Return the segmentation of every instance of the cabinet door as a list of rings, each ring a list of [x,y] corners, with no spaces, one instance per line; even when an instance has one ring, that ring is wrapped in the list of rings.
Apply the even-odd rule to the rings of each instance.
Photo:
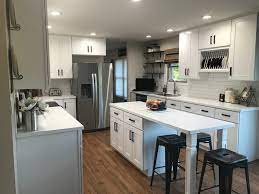
[[[231,40],[230,35],[231,37],[231,21],[225,21],[227,22],[222,22],[217,24],[211,25],[204,27],[200,28],[199,33],[199,49],[203,49],[210,48],[218,47],[229,46],[231,41],[229,40]]]
[[[222,22],[218,24],[214,25],[213,30],[213,47],[218,47],[229,46],[231,43],[231,21],[225,21],[227,22]]]
[[[76,118],[76,99],[65,99],[64,102],[64,106],[67,112],[75,118]]]
[[[124,139],[124,149],[123,153],[126,158],[131,161],[132,161],[133,145],[133,143],[131,139],[132,133],[132,127],[129,125],[124,123],[124,135],[123,133]]]
[[[110,143],[113,148],[117,149],[118,145],[117,147],[118,140],[117,142],[118,134],[117,136],[116,118],[115,120],[112,116],[111,118],[110,123]]]
[[[179,36],[179,73],[181,78],[186,78],[186,73],[187,67],[190,62],[190,34],[187,32],[181,32]]]
[[[104,39],[92,39],[91,42],[91,47],[90,52],[91,50],[91,55],[104,56],[106,56],[106,40]]]
[[[140,169],[143,170],[143,131],[140,130],[136,128],[131,127],[133,128],[132,139],[133,145],[132,156],[132,160],[135,165]]]
[[[82,37],[72,37],[72,54],[77,55],[89,55],[90,51],[91,39]]]
[[[187,74],[188,78],[194,79],[198,79],[199,78],[200,64],[199,58],[198,43],[198,30],[193,30],[189,32],[190,38],[190,59],[188,60],[189,62],[187,70]]]
[[[58,36],[50,35],[49,36],[49,53],[50,71],[50,78],[52,79],[56,79],[60,78],[60,65],[59,48],[59,41],[57,37]]]
[[[124,133],[124,125],[122,121],[118,120],[116,120],[117,134],[118,135],[117,138],[117,150],[122,154],[123,154],[124,148],[124,135],[123,137]]]
[[[47,75],[48,67],[47,35],[46,20],[47,17],[46,2],[45,0],[13,0],[16,12],[17,23],[21,25],[21,31],[11,31],[12,39],[12,43],[16,56],[19,68],[19,73],[23,75],[23,79],[19,80],[14,80],[14,89],[45,89],[46,87],[47,80],[49,76]]]
[[[230,54],[230,62],[229,62],[232,69],[232,75],[231,79],[238,80],[249,80],[253,81],[255,78],[254,72],[255,62],[256,37],[257,29],[257,15],[255,14],[256,15],[252,15],[240,18],[237,19],[232,21],[232,36]]]
[[[69,36],[59,36],[59,57],[61,73],[61,77],[64,78],[68,79],[72,79],[72,58],[71,37]]]

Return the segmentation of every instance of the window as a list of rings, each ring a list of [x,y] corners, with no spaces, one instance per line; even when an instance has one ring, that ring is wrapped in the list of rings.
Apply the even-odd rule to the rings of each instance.
[[[125,59],[119,59],[115,60],[114,78],[115,80],[115,95],[116,101],[126,101],[127,99],[127,60]]]
[[[172,80],[182,82],[186,82],[186,79],[180,78],[179,68],[179,64],[177,63],[172,63],[168,65],[168,80],[170,81],[174,81]]]

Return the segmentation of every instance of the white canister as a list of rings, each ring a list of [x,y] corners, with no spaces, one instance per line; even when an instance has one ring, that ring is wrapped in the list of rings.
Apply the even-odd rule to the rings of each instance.
[[[234,97],[234,93],[233,89],[229,88],[228,87],[225,91],[225,102],[230,103],[232,99],[233,95]]]

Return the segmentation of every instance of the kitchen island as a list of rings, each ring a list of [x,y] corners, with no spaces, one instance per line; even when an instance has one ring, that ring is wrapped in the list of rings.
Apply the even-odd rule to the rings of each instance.
[[[66,111],[61,107],[51,107],[42,115],[38,115],[38,130],[33,132],[27,132],[19,131],[16,135],[17,142],[16,146],[17,154],[17,159],[18,189],[20,194],[55,194],[59,193],[66,194],[76,193],[81,194],[83,193],[82,180],[82,134],[83,126]]]
[[[196,193],[196,156],[197,152],[196,148],[197,142],[197,133],[204,132],[217,131],[217,141],[216,143],[218,148],[226,147],[227,143],[227,129],[235,127],[234,123],[229,122],[203,116],[169,108],[163,111],[152,111],[146,108],[145,103],[141,102],[128,102],[126,103],[114,103],[110,104],[111,110],[111,145],[127,159],[148,176],[150,176],[152,171],[152,165],[154,156],[156,137],[160,135],[174,134],[182,132],[186,134],[186,142],[187,146],[186,150],[185,193],[188,194]],[[164,153],[162,149],[158,155],[157,166],[164,166]]]

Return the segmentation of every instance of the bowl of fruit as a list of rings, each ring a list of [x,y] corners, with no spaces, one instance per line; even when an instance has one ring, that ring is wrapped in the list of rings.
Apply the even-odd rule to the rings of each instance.
[[[158,100],[147,100],[146,103],[146,107],[150,109],[150,110],[157,111],[165,110],[166,108],[166,103],[164,101]]]

